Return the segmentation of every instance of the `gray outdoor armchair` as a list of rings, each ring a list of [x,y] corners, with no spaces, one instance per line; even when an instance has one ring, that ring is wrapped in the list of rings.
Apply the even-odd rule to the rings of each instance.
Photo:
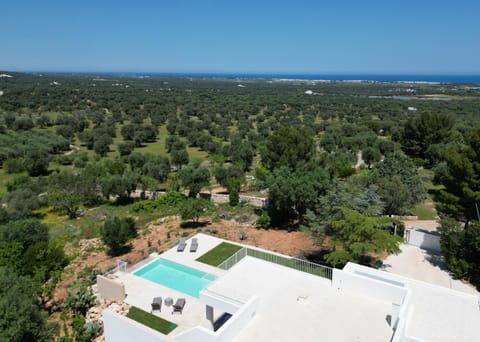
[[[151,305],[152,310],[151,311],[153,314],[153,311],[161,311],[162,301],[162,297],[155,297],[152,302]]]
[[[172,316],[173,314],[173,313],[178,312],[182,315],[183,309],[186,303],[186,299],[184,298],[178,298],[175,304],[171,307],[173,307]]]

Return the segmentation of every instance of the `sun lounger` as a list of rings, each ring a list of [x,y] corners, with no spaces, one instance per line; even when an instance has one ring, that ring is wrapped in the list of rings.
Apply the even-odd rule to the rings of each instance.
[[[151,311],[153,314],[153,311],[161,311],[162,301],[162,297],[155,297],[152,302],[151,305],[152,310]]]
[[[198,247],[198,242],[197,238],[192,238],[192,240],[190,248],[190,252],[196,252]]]
[[[173,307],[172,316],[174,312],[179,312],[181,315],[186,302],[186,299],[184,298],[178,298],[176,302],[173,306]]]
[[[179,252],[183,252],[186,246],[186,238],[180,238],[177,248],[178,253]]]

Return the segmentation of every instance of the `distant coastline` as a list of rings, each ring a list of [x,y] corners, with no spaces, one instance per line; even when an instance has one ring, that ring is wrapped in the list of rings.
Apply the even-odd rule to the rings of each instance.
[[[240,79],[252,79],[280,81],[302,81],[323,82],[336,81],[359,82],[389,82],[412,83],[430,83],[434,84],[443,83],[453,83],[476,84],[480,84],[480,74],[476,75],[456,75],[450,74],[446,75],[434,74],[429,74],[425,75],[419,74],[325,74],[300,74],[278,73],[212,73],[190,72],[120,72],[98,71],[49,71],[43,70],[41,71],[13,71],[16,72],[52,74],[87,75],[109,75],[129,77],[182,77],[205,78]]]
[[[166,76],[201,77],[209,78],[252,79],[265,79],[283,81],[319,81],[317,82],[328,81],[373,82],[404,82],[409,83],[413,82],[418,83],[480,83],[480,75],[431,75],[409,74],[319,74],[278,74],[274,73],[270,74],[254,73],[137,73],[137,75]],[[113,73],[117,75],[121,73]],[[123,74],[127,75],[128,73]]]

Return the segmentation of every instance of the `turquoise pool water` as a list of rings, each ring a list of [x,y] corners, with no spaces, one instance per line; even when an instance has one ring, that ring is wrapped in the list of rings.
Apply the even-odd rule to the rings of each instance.
[[[199,294],[201,290],[215,280],[217,277],[165,259],[159,259],[133,273],[135,275],[151,281],[194,297],[199,298]]]

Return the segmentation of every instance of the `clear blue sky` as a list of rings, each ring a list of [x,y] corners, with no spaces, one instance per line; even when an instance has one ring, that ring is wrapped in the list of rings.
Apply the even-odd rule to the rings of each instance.
[[[123,1],[97,0],[25,1],[2,1],[0,16],[0,70],[57,71],[181,72],[299,73],[468,74],[480,74],[480,1],[410,0],[399,1],[341,0],[316,1],[184,0]]]

